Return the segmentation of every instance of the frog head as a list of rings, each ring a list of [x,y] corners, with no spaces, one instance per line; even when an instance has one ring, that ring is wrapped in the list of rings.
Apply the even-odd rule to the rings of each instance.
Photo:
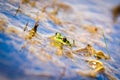
[[[68,39],[64,36],[61,35],[61,33],[57,32],[55,35],[54,39],[58,42],[63,43],[61,44],[66,45],[72,47],[72,45]]]
[[[58,39],[62,39],[63,35],[62,37],[61,33],[57,32],[56,34],[55,32],[55,37]]]

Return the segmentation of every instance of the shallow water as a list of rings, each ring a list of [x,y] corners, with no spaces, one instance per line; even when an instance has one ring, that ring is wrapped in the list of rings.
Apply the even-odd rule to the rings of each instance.
[[[82,76],[76,73],[76,70],[87,71],[89,70],[89,68],[86,64],[81,58],[77,57],[75,59],[76,62],[72,61],[71,59],[64,56],[59,57],[55,53],[56,48],[51,46],[50,44],[50,40],[47,38],[53,35],[57,32],[61,32],[64,35],[68,37],[72,42],[73,38],[76,42],[77,47],[73,48],[75,49],[78,48],[85,47],[88,43],[93,45],[94,48],[98,50],[103,50],[107,55],[107,51],[105,46],[104,39],[102,35],[102,31],[104,31],[108,46],[112,60],[110,61],[102,61],[107,67],[108,72],[113,76],[114,76],[119,80],[120,78],[120,71],[119,73],[120,67],[119,60],[120,54],[120,39],[120,34],[119,36],[120,30],[120,17],[119,17],[117,22],[113,23],[111,11],[112,7],[116,5],[120,2],[119,0],[105,0],[107,1],[99,0],[69,0],[63,1],[65,0],[59,0],[69,5],[70,5],[70,10],[64,12],[60,11],[57,16],[64,24],[65,21],[65,24],[59,25],[55,24],[47,15],[43,16],[41,16],[41,12],[40,10],[42,5],[49,2],[42,0],[35,1],[37,2],[36,7],[32,7],[28,4],[21,4],[21,7],[22,13],[18,13],[15,17],[15,11],[19,5],[20,1],[14,0],[0,0],[0,21],[4,20],[5,21],[5,25],[3,25],[1,21],[0,26],[0,27],[4,29],[0,30],[0,79],[3,80],[61,80],[108,80],[108,77],[104,74],[100,74],[95,78],[93,78]],[[37,37],[34,37],[32,41],[26,40],[25,39],[25,35],[28,34],[28,31],[23,31],[25,25],[29,20],[28,29],[29,30],[34,26],[35,22],[36,15],[39,15],[40,19],[39,26],[37,32]],[[98,28],[98,34],[93,34],[88,31],[84,26],[88,26],[92,27],[94,26]],[[22,49],[20,48],[25,45],[25,48]],[[112,70],[108,69],[109,66]],[[47,1],[52,2],[53,1],[49,0]],[[43,4],[40,3],[43,2]]]

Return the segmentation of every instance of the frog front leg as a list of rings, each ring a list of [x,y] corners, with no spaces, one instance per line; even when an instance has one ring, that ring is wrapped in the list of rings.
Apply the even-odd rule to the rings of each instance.
[[[61,56],[63,55],[63,45],[61,43],[61,45],[56,48],[58,48],[56,54],[56,55]]]

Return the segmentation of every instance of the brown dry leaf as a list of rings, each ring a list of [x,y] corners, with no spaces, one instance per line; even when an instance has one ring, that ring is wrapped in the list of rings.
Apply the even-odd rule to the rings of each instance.
[[[29,3],[30,0],[21,0],[21,2],[22,4]]]
[[[97,52],[96,51],[89,43],[85,48],[81,48],[77,50],[73,51],[73,53],[86,56],[87,57],[91,57],[89,56],[95,55],[93,54]],[[81,52],[82,52],[82,53],[81,54]]]
[[[114,7],[112,10],[113,17],[113,21],[116,22],[117,19],[120,14],[120,3],[119,5]]]
[[[34,30],[30,30],[29,34],[26,35],[25,39],[32,39],[35,35],[36,34]]]
[[[58,9],[54,9],[51,13],[53,15],[57,15],[58,13]]]
[[[55,24],[60,25],[61,23],[61,21],[54,15],[50,14],[48,15],[49,17]]]
[[[52,58],[52,56],[46,52],[45,51],[43,48],[40,48],[40,51],[44,57],[45,57],[49,60],[53,59]]]
[[[38,21],[40,18],[40,16],[36,16],[35,20]]]
[[[85,38],[81,38],[80,36],[79,40],[84,43],[87,43],[87,40]]]
[[[70,58],[74,58],[74,57],[71,51],[67,51],[65,54],[66,56]]]
[[[19,34],[20,32],[17,28],[13,27],[9,27],[6,29],[6,33],[10,34],[11,33]]]
[[[35,7],[36,5],[36,1],[32,1],[28,3],[32,6],[30,7]]]
[[[33,39],[35,40],[30,40],[30,44],[35,45],[41,44],[42,43],[38,40],[37,40]]]
[[[101,67],[105,68],[104,67],[103,64],[101,61],[97,60],[87,60],[87,61],[89,65],[89,67],[90,67],[97,70],[98,69]]]
[[[109,57],[111,56],[105,55],[106,54],[102,51],[98,51],[95,53],[95,57],[98,59],[102,59],[101,58],[106,60],[111,58]]]
[[[96,77],[97,74],[105,71],[105,70],[104,66],[102,62],[98,60],[87,60],[87,61],[89,65],[89,67],[93,69],[94,70],[90,71],[89,75],[92,77]]]
[[[106,59],[104,60],[110,59],[110,56],[105,54],[103,51],[96,51],[89,43],[85,48],[81,48],[77,50],[73,51],[73,53],[86,56],[88,57],[91,56],[95,56],[97,60],[98,59]]]
[[[86,48],[87,48],[88,52],[93,55],[97,52],[96,51],[89,43]]]
[[[31,39],[36,35],[37,29],[39,25],[39,21],[37,21],[34,26],[29,32],[30,33],[26,35],[25,39]]]
[[[69,30],[71,31],[75,31],[76,27],[75,29],[75,26],[70,26]]]
[[[98,32],[98,28],[96,26],[86,25],[82,27],[84,28],[84,29],[93,34],[97,33]]]
[[[7,22],[3,19],[0,19],[0,31],[4,31],[7,25],[6,26]]]
[[[49,5],[48,4],[46,5],[43,7],[42,6],[41,12],[44,13],[46,12],[46,9]]]
[[[69,5],[61,2],[57,2],[56,5],[57,7],[64,10],[65,11],[72,11],[72,7]]]
[[[44,56],[49,60],[53,59],[52,58],[52,56],[47,53],[45,53]]]

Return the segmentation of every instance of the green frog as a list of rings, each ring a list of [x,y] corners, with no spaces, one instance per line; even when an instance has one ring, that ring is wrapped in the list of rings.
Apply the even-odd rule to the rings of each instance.
[[[51,41],[51,45],[52,45],[58,48],[57,55],[62,55],[63,47],[64,46],[70,46],[68,47],[72,48],[74,44],[74,40],[73,39],[73,44],[71,44],[69,40],[64,36],[60,35],[62,34],[58,32],[56,33],[55,34],[55,35],[50,37]]]

